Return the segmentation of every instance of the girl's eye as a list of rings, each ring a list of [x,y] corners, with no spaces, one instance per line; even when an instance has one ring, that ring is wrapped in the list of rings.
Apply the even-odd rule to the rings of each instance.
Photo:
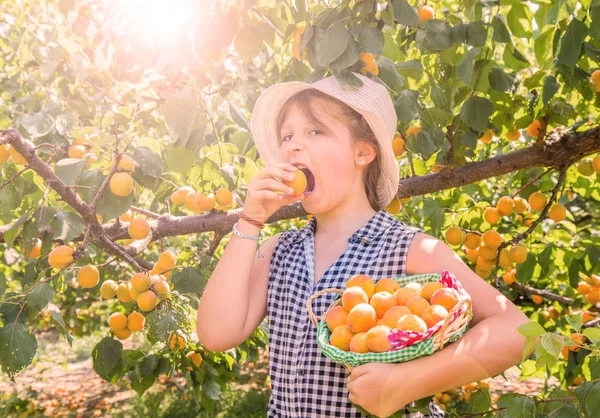
[[[323,133],[322,131],[316,129],[309,132],[309,133],[312,137],[314,131],[315,134],[313,135],[319,135]],[[285,135],[287,136],[283,136],[281,140],[283,142],[289,141],[290,140],[292,135]]]
[[[309,133],[316,132],[316,135],[322,134],[322,132],[318,130],[313,130]]]
[[[286,138],[292,137],[291,136],[291,135],[287,135],[283,137],[281,141],[284,142],[288,141],[287,140]]]

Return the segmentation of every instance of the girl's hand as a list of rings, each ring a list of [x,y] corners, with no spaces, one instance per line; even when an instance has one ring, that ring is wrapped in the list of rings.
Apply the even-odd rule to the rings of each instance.
[[[384,363],[366,363],[352,369],[351,373],[348,378],[347,388],[349,392],[349,400],[355,404],[360,406],[370,413],[382,418],[388,417],[406,406],[407,402],[404,401],[402,394],[403,388],[400,383],[403,379],[398,379],[398,367],[401,363],[396,364]]]
[[[274,213],[282,207],[298,201],[304,198],[304,194],[294,197],[290,193],[294,191],[279,180],[291,180],[295,177],[294,172],[298,170],[296,167],[288,163],[279,163],[273,166],[268,166],[264,168],[255,176],[250,181],[243,211],[248,216],[259,221],[264,222]],[[283,192],[283,195],[275,192],[277,191]]]

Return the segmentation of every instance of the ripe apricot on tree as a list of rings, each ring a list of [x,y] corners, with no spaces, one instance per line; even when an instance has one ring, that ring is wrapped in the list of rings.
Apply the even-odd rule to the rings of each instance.
[[[585,343],[586,342],[586,338],[583,334],[577,333],[572,333],[567,341],[565,341],[565,347],[569,350],[574,352],[578,352],[581,348],[581,345]],[[572,344],[566,344],[567,342]]]
[[[521,136],[521,131],[514,126],[512,130],[507,132],[506,136],[509,141],[512,142],[517,141]]]
[[[346,281],[345,288],[347,289],[354,286],[357,286],[363,289],[369,298],[371,298],[375,292],[375,288],[376,286],[372,278],[368,276],[359,274],[352,277]]]
[[[103,282],[101,286],[100,291],[101,296],[105,299],[109,299],[113,298],[116,294],[118,287],[117,283],[112,280],[107,280]]]
[[[559,222],[563,221],[566,217],[566,208],[562,205],[558,203],[552,205],[549,212],[549,217],[554,221],[558,223]]]
[[[492,261],[483,259],[480,254],[476,262],[476,267],[483,271],[491,271],[493,268],[495,263]]]
[[[484,279],[489,277],[490,275],[492,270],[491,269],[489,270],[482,269],[478,266],[476,266],[475,271],[476,274],[480,277]]]
[[[504,277],[503,275],[503,280],[506,285],[510,285],[518,281],[516,278],[516,269],[513,267],[505,272]]]
[[[361,69],[361,73],[365,74],[368,72],[370,72],[376,76],[378,75],[378,67],[375,61],[374,57],[372,53],[361,53],[359,57],[361,61],[365,64]]]
[[[131,278],[130,280],[132,287],[138,291],[138,292],[142,292],[150,288],[151,282],[151,278],[147,274],[141,273],[135,273]]]
[[[541,121],[537,120],[535,120],[528,126],[527,131],[528,135],[534,138],[537,138],[540,132],[541,126]]]
[[[147,290],[140,293],[137,300],[138,307],[143,311],[148,312],[153,310],[157,305],[159,300],[157,295],[151,290]]]
[[[175,265],[176,259],[176,253],[170,250],[164,250],[159,256],[158,263],[160,267],[164,270],[168,270],[172,269]]]
[[[27,161],[12,145],[9,149],[11,157],[14,163],[20,165],[25,165],[29,163]],[[29,140],[25,140],[26,143],[32,147],[35,147],[35,144]]]
[[[541,304],[543,301],[543,297],[539,295],[532,295],[531,297],[533,302],[536,304]]]
[[[109,185],[110,190],[114,195],[122,197],[127,196],[133,191],[133,180],[128,173],[118,172],[114,173],[110,180]]]
[[[416,315],[412,314],[407,314],[400,318],[397,323],[396,326],[397,329],[405,331],[412,331],[420,333],[423,333],[427,331],[427,325],[422,318]]]
[[[348,325],[341,325],[336,327],[331,334],[330,339],[330,344],[340,349],[345,351],[349,351],[350,347],[350,342],[354,334]]]
[[[24,255],[29,258],[38,258],[41,254],[41,249],[42,243],[40,239],[37,239],[36,243],[32,249],[27,253]]]
[[[190,358],[190,359],[194,365],[194,366],[199,367],[202,361],[202,359],[201,354],[193,351],[191,351],[186,354],[186,357]]]
[[[514,212],[519,213],[523,213],[527,211],[527,201],[524,199],[518,196],[517,196],[513,198],[514,208]]]
[[[128,226],[128,232],[131,238],[135,240],[139,240],[143,239],[147,237],[150,231],[150,226],[146,220],[140,218],[136,218],[131,221]]]
[[[600,173],[600,154],[597,154],[592,161],[592,164],[593,168],[596,173]]]
[[[48,262],[51,266],[55,268],[60,269],[64,267],[73,261],[73,257],[74,249],[66,245],[59,245],[53,249],[50,253],[48,258]]]
[[[470,232],[469,231],[466,235],[464,244],[470,250],[478,248],[481,244],[482,239],[482,235]]]
[[[479,256],[479,248],[475,249],[469,249],[466,253],[468,260],[472,263],[476,263],[477,260]]]
[[[462,245],[465,240],[465,235],[464,231],[460,228],[456,226],[452,226],[446,231],[445,236],[446,241],[449,245],[456,246]]]
[[[491,143],[493,139],[494,135],[493,131],[490,129],[488,128],[484,130],[483,133],[482,137],[478,138],[480,139],[482,143],[487,144]]]
[[[405,141],[400,134],[396,134],[393,139],[392,142],[392,146],[394,153],[395,156],[398,157],[402,156],[405,152],[406,148],[405,145]]]
[[[138,331],[142,330],[145,324],[145,316],[138,312],[131,312],[127,317],[127,328],[131,331]]]
[[[118,339],[123,340],[124,340],[130,337],[131,336],[131,332],[128,328],[124,328],[122,329],[113,331],[113,333]]]
[[[215,206],[216,200],[213,194],[206,196],[202,193],[199,192],[194,195],[194,211],[198,213],[212,210]]]
[[[133,173],[135,170],[135,163],[133,159],[127,155],[122,155],[122,156],[117,166],[117,169],[123,172],[129,173]]]
[[[453,307],[458,303],[459,298],[458,294],[454,289],[448,288],[444,288],[436,291],[432,296],[431,301],[431,305],[440,305],[444,307],[449,313]]]
[[[353,286],[343,291],[342,298],[342,305],[349,313],[352,309],[352,308],[361,303],[369,303],[369,298],[367,294],[361,287]]]
[[[484,212],[484,217],[485,221],[489,223],[490,225],[494,225],[498,223],[500,221],[501,215],[499,211],[496,208],[492,207],[487,207]]]
[[[181,205],[185,202],[187,197],[189,193],[193,192],[192,188],[188,186],[184,186],[182,187],[181,187],[171,194],[170,198],[172,203],[175,205]]]
[[[134,213],[130,208],[128,211],[118,217],[123,222],[131,222],[134,218]]]
[[[503,248],[500,253],[499,262],[499,266],[502,268],[507,268],[511,266],[512,265],[512,261],[511,261],[509,256],[509,252],[507,248]]]
[[[169,349],[174,349],[183,350],[186,346],[186,342],[184,338],[176,332],[170,332],[168,338]]]
[[[580,174],[584,176],[588,177],[594,174],[594,168],[592,160],[589,158],[585,158],[578,162],[577,168]]]
[[[132,301],[131,292],[131,284],[129,283],[120,283],[117,288],[117,296],[118,300],[124,303],[126,303]]]
[[[326,323],[330,331],[333,331],[337,326],[342,325],[347,325],[348,311],[342,306],[339,305],[334,307],[327,313],[326,318]]]
[[[547,203],[547,199],[545,195],[543,193],[539,192],[533,192],[529,197],[528,202],[530,206],[533,210],[539,211],[543,210],[543,209]]]
[[[523,244],[516,244],[511,248],[509,252],[509,256],[510,260],[516,263],[520,264],[525,262],[527,258],[527,247]]]
[[[502,216],[509,216],[512,212],[514,208],[514,203],[513,199],[509,196],[504,196],[499,199],[499,200],[496,207]]]
[[[408,138],[412,135],[417,136],[421,131],[421,127],[417,125],[407,128],[405,134],[407,139]]]
[[[579,294],[584,295],[585,295],[591,291],[592,290],[592,286],[588,283],[584,281],[582,281],[578,283],[578,285],[577,290]]]
[[[98,284],[99,280],[99,271],[95,266],[91,265],[87,265],[79,269],[77,276],[77,282],[84,288],[93,288]]]
[[[118,331],[123,329],[126,328],[127,324],[127,318],[124,314],[119,312],[112,313],[109,319],[109,325],[113,331]]]
[[[493,249],[497,249],[502,243],[503,242],[502,238],[498,232],[493,230],[487,230],[483,235],[482,240],[483,238],[483,243],[489,248]],[[481,248],[480,251],[481,253]]]
[[[360,303],[353,308],[349,313],[347,323],[350,329],[354,333],[365,332],[372,328],[376,324],[377,320],[377,315],[375,310],[370,304],[366,303]]]
[[[587,302],[593,305],[597,304],[600,300],[600,288],[595,288],[597,289],[592,290],[585,295],[585,298]]]
[[[487,261],[491,261],[496,259],[498,253],[496,248],[491,248],[485,245],[482,245],[479,249],[479,255],[482,259]]]
[[[10,149],[10,145],[8,144],[3,144],[5,145],[0,145],[0,163],[6,162],[10,157],[11,156]]]
[[[152,285],[152,287],[153,291],[159,295],[163,295],[161,296],[167,295],[170,293],[170,289],[169,285],[166,281],[160,280],[158,282]]]
[[[418,8],[417,12],[419,16],[420,23],[433,19],[434,15],[434,10],[431,6],[425,5],[423,5]]]
[[[233,193],[229,190],[226,188],[221,188],[216,191],[215,196],[215,197],[217,204],[223,207],[228,207],[232,205],[233,203]]]
[[[399,212],[402,206],[402,204],[399,199],[395,198],[385,207],[386,211],[391,214],[395,214]]]
[[[80,159],[86,154],[87,150],[85,146],[81,145],[71,145],[68,150],[68,157],[76,159]]]

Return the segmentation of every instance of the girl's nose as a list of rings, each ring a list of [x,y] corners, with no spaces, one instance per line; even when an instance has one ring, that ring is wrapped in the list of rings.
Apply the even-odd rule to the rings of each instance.
[[[287,143],[287,146],[288,152],[300,151],[304,149],[305,147],[305,143],[304,138],[298,135],[294,135]]]

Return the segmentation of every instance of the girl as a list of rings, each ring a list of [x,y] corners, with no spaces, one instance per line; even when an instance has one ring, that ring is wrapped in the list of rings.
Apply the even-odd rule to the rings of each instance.
[[[268,314],[269,331],[269,363],[272,388],[268,417],[363,417],[352,402],[381,417],[385,417],[421,398],[497,374],[521,361],[524,339],[515,329],[528,320],[520,310],[472,271],[445,243],[397,220],[383,209],[397,193],[399,178],[397,162],[390,144],[398,127],[395,109],[385,87],[367,77],[357,74],[363,84],[360,88],[342,88],[333,76],[313,83],[289,82],[269,87],[258,99],[252,117],[252,132],[258,149],[267,166],[250,181],[244,207],[230,240],[203,293],[198,312],[197,330],[200,341],[209,349],[219,351],[231,349],[246,340]],[[399,364],[371,363],[348,370],[324,356],[317,346],[315,329],[309,321],[306,305],[309,296],[324,288],[343,288],[347,279],[356,274],[367,274],[375,280],[407,274],[438,273],[445,269],[453,273],[472,297],[474,317],[469,330],[461,339],[433,355]],[[263,223],[280,208],[298,201],[314,216],[303,229],[285,231],[270,238],[255,252]],[[292,180],[297,169],[304,171],[309,182],[304,193],[296,198],[282,180]],[[314,314],[321,316],[336,297],[335,293],[328,293],[313,301]],[[406,412],[404,417],[443,417],[444,411],[431,401],[428,415]]]

